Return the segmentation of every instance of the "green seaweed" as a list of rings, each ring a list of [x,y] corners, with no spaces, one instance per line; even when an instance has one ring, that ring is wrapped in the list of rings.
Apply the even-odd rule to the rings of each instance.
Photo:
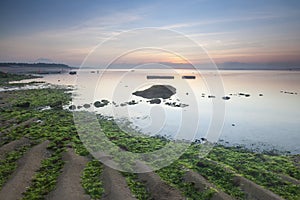
[[[103,168],[102,164],[98,161],[97,160],[93,160],[89,162],[88,163],[83,172],[82,179],[82,183],[81,183],[86,193],[89,194],[92,199],[101,199],[101,198],[104,193],[103,184],[100,178]]]

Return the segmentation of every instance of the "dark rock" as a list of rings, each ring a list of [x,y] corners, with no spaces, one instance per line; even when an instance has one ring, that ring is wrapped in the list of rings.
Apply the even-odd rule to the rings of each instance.
[[[109,105],[109,101],[105,99],[102,99],[101,102],[107,105],[108,103]]]
[[[75,110],[76,108],[76,106],[74,105],[70,105],[69,108],[71,110]]]
[[[84,104],[83,107],[87,109],[88,108],[90,108],[90,104]]]
[[[164,104],[172,107],[179,107],[183,108],[188,106],[188,104],[185,104],[173,102],[171,103],[172,102],[167,102]]]
[[[108,106],[109,101],[107,100],[101,100],[101,102],[99,101],[94,102],[94,106],[97,108],[106,106],[107,104]]]
[[[134,105],[138,103],[139,102],[137,102],[134,100],[131,101],[126,104],[130,105]]]
[[[99,107],[103,107],[105,105],[103,104],[99,101],[95,101],[97,102],[94,102],[94,105],[97,109]]]
[[[137,91],[131,94],[138,96],[140,96],[144,98],[151,99],[158,98],[167,99],[169,98],[176,93],[176,89],[173,87],[169,85],[154,85],[149,88],[142,91]]]
[[[151,105],[152,104],[160,104],[161,102],[161,100],[159,99],[153,99],[149,101]]]
[[[52,103],[51,102],[50,107],[53,109],[59,109],[57,110],[63,109],[62,106],[62,101],[57,101]]]
[[[200,161],[196,164],[196,165],[201,168],[204,168],[208,166],[208,165]]]
[[[208,98],[214,98],[216,97],[212,95],[208,95]]]
[[[19,103],[15,106],[22,108],[29,108],[30,107],[30,103],[29,102],[25,102],[23,103]]]
[[[259,96],[263,96],[263,94],[259,94]]]
[[[201,142],[201,140],[197,139],[196,139],[193,141],[197,144],[200,144]]]
[[[81,109],[83,107],[79,105],[78,107],[77,105],[77,109]]]
[[[243,96],[247,97],[250,97],[250,94],[246,94]]]
[[[225,96],[221,98],[224,100],[229,100],[230,98],[231,97]]]

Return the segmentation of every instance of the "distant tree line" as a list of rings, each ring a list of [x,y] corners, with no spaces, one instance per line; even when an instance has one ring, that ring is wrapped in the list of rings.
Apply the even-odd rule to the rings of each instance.
[[[0,63],[0,67],[34,67],[49,68],[53,67],[60,68],[73,68],[65,64],[48,63]]]

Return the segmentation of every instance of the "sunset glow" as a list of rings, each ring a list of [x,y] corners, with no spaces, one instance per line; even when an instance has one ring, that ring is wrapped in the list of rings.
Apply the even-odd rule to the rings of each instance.
[[[96,46],[104,41],[125,31],[138,28],[153,27],[172,30],[184,35],[197,43],[206,50],[209,55],[216,63],[233,62],[282,64],[288,67],[298,65],[300,61],[300,27],[299,22],[300,14],[299,10],[300,6],[299,1],[253,1],[249,2],[232,0],[224,2],[220,1],[190,1],[186,3],[170,1],[132,1],[128,2],[102,1],[89,2],[75,1],[70,2],[52,1],[48,3],[30,0],[16,4],[10,1],[1,1],[0,6],[1,17],[0,22],[1,27],[0,38],[0,62],[37,62],[44,59],[54,62],[65,63],[74,66],[80,66],[84,59]],[[139,54],[126,61],[132,63],[156,62],[187,63],[179,57],[147,54]],[[174,42],[170,44],[193,55],[195,61],[199,60],[197,52],[190,51],[176,43],[175,37]],[[115,49],[107,49],[106,54],[112,53]],[[136,41],[127,40],[128,45]]]

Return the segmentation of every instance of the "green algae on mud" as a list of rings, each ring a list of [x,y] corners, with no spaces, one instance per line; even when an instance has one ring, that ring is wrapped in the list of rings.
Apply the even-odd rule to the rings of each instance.
[[[7,87],[11,86],[10,81],[18,81],[26,79],[31,79],[38,78],[41,76],[25,75],[15,74],[5,73],[1,71],[0,72],[0,86],[3,87],[3,86]]]
[[[17,160],[22,157],[29,148],[29,146],[28,145],[17,149],[7,154],[5,158],[1,160],[0,161],[0,190],[2,187],[6,182],[17,167]]]
[[[82,185],[87,194],[89,194],[92,199],[101,199],[101,198],[104,193],[103,184],[100,177],[103,170],[103,167],[101,163],[97,160],[93,160],[89,162],[83,172],[82,177]]]

